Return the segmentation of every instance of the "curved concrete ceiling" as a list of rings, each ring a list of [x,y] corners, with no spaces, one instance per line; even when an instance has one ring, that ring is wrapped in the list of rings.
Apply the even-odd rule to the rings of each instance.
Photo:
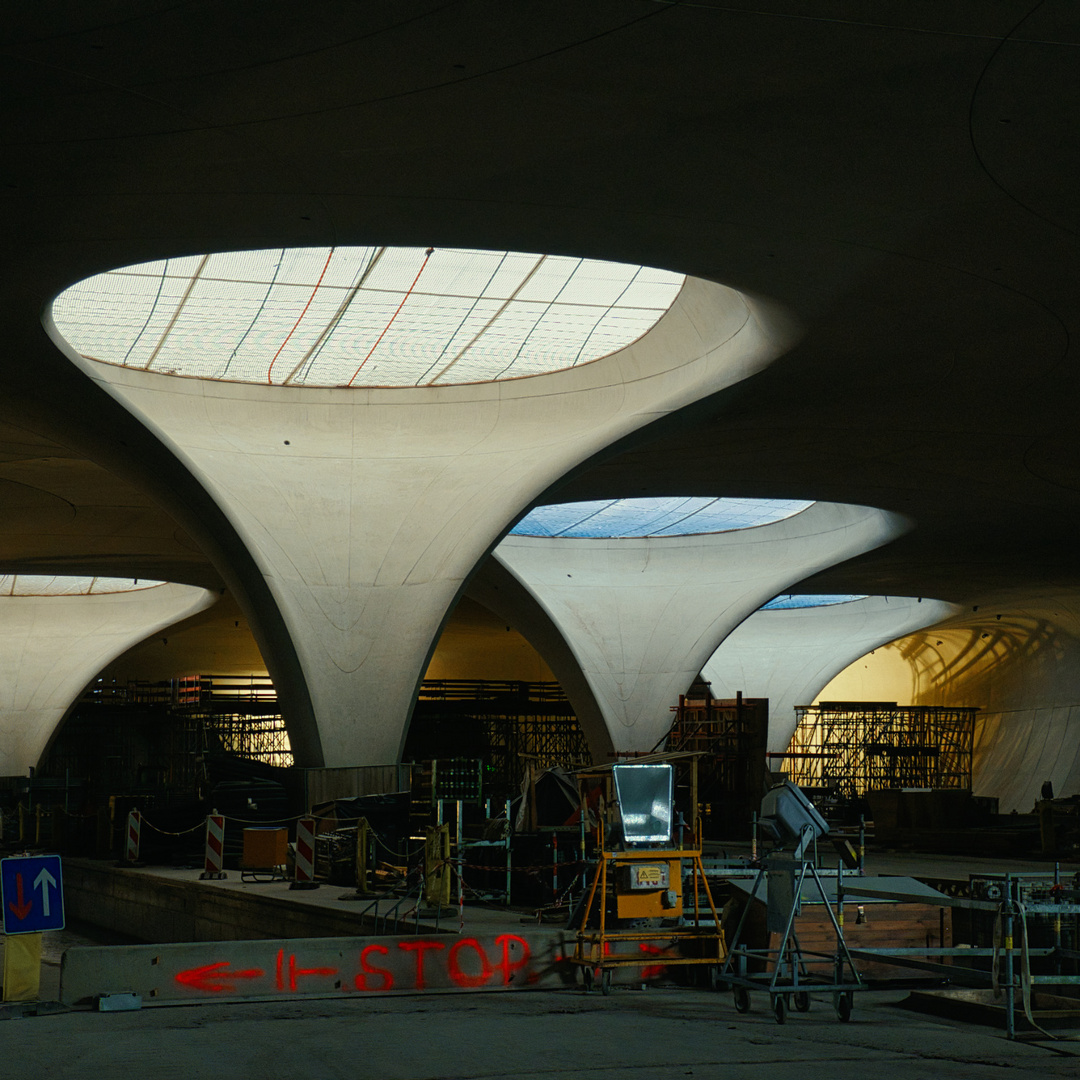
[[[786,750],[796,726],[795,707],[812,704],[824,686],[838,673],[863,654],[883,644],[959,613],[960,607],[927,598],[866,596],[835,603],[774,608],[767,605],[750,615],[721,644],[703,666],[702,673],[716,698],[734,698],[737,693],[769,700],[768,751],[775,752]]]
[[[53,319],[57,304],[44,314],[46,328],[65,354],[159,436],[216,502],[258,565],[288,632],[313,709],[313,722],[285,713],[299,764],[340,766],[398,761],[418,687],[447,614],[470,574],[522,510],[563,475],[620,438],[766,366],[781,350],[786,328],[769,307],[714,283],[687,277],[671,304],[647,334],[595,362],[503,382],[375,388],[261,384],[190,377],[90,360],[65,339]]]
[[[770,524],[716,533],[599,539],[508,535],[493,554],[529,590],[559,630],[572,651],[600,709],[616,752],[651,752],[662,742],[672,723],[672,709],[725,637],[765,601],[786,585],[814,571],[888,542],[911,527],[901,516],[866,507],[818,503]]]
[[[767,371],[596,456],[563,481],[558,500],[721,492],[882,506],[918,521],[913,532],[801,585],[823,591],[939,597],[962,604],[1020,608],[1035,592],[1072,602],[1080,592],[1074,541],[1080,521],[1080,476],[1072,433],[1080,399],[1071,353],[1080,338],[1076,102],[1075,52],[1080,36],[1073,3],[960,2],[821,18],[793,0],[757,5],[613,3],[500,9],[505,32],[492,36],[488,7],[399,0],[337,15],[332,7],[305,15],[261,5],[199,10],[149,3],[124,20],[83,2],[24,8],[7,31],[0,168],[4,286],[1,290],[0,552],[9,568],[48,571],[94,564],[104,572],[227,585],[244,608],[282,692],[304,680],[274,597],[229,521],[164,444],[62,357],[41,329],[40,312],[64,287],[99,271],[179,254],[286,246],[388,243],[544,251],[675,269],[775,300],[797,320],[803,335]],[[27,496],[25,484],[65,500]],[[311,711],[302,691],[290,707]]]
[[[125,650],[153,633],[209,608],[217,597],[205,589],[169,583],[92,592],[82,579],[70,583],[71,592],[0,595],[0,775],[20,775],[35,766],[67,710],[94,675]],[[57,578],[51,578],[52,588],[62,588]]]

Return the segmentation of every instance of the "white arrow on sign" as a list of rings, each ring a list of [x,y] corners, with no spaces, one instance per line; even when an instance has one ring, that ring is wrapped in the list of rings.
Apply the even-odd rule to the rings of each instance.
[[[43,916],[47,919],[50,915],[50,901],[49,884],[54,888],[57,886],[56,880],[46,868],[42,868],[34,882],[34,889],[42,889],[42,902]]]

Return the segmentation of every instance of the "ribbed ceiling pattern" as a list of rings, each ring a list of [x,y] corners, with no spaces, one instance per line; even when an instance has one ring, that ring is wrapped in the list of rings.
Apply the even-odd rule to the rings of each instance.
[[[18,575],[0,575],[0,596],[69,596],[127,592],[153,588],[165,583],[157,580],[78,576]]]
[[[327,387],[448,385],[543,374],[589,362],[626,346],[647,332],[674,302],[685,276],[637,266],[570,257],[477,250],[374,247],[340,247],[260,250],[179,257],[125,267],[90,277],[65,290],[53,303],[53,319],[68,343],[84,357],[112,364],[204,379]]]

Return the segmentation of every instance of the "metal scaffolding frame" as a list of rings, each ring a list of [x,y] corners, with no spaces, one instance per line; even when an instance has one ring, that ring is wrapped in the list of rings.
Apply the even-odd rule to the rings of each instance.
[[[88,689],[60,733],[44,765],[45,774],[107,777],[109,789],[154,782],[175,789],[194,790],[198,779],[197,758],[206,747],[268,765],[289,766],[294,762],[272,680],[265,676],[198,675],[157,682],[95,683]],[[462,680],[426,680],[422,685],[414,719],[418,734],[442,733],[455,745],[469,738],[483,746],[489,789],[500,795],[518,790],[528,763],[542,767],[558,764],[573,768],[593,762],[587,744],[563,690],[557,682]],[[439,752],[427,752],[422,736],[415,746],[418,758],[447,756]]]
[[[482,680],[425,680],[422,685],[414,718],[438,726],[472,724],[484,744],[489,790],[500,795],[516,792],[525,776],[527,763],[542,768],[558,765],[573,768],[593,763],[587,742],[561,686],[555,682],[494,681]]]
[[[194,793],[205,778],[199,761],[206,748],[269,765],[288,766],[294,762],[272,683],[266,676],[227,676],[205,675],[184,677],[160,682],[93,683],[77,704],[42,763],[41,775],[94,776],[104,790],[165,790]]]
[[[871,791],[899,788],[971,789],[972,759],[975,707],[900,706],[893,702],[823,702],[815,706],[796,706],[797,726],[782,764],[783,769],[798,786],[836,789],[839,794],[853,798]]]
[[[699,760],[696,802],[699,806],[704,836],[709,838],[738,836],[747,828],[751,813],[760,804],[765,776],[764,763],[768,724],[768,699],[745,698],[739,693],[735,699],[718,700],[708,696],[700,698],[681,695],[666,743],[666,751],[697,754]]]

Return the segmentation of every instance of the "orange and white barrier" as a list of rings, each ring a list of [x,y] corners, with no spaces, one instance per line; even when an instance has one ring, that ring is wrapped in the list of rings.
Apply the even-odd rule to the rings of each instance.
[[[224,840],[224,815],[208,815],[206,821],[204,871],[200,876],[200,880],[215,879],[224,879],[226,875],[223,870]]]
[[[133,809],[129,812],[127,824],[125,850],[125,861],[131,863],[137,862],[139,857],[141,826],[141,814],[137,809]]]
[[[314,880],[315,873],[315,845],[316,819],[312,817],[303,817],[298,820],[295,854],[295,877],[290,889],[311,889],[319,887]]]

